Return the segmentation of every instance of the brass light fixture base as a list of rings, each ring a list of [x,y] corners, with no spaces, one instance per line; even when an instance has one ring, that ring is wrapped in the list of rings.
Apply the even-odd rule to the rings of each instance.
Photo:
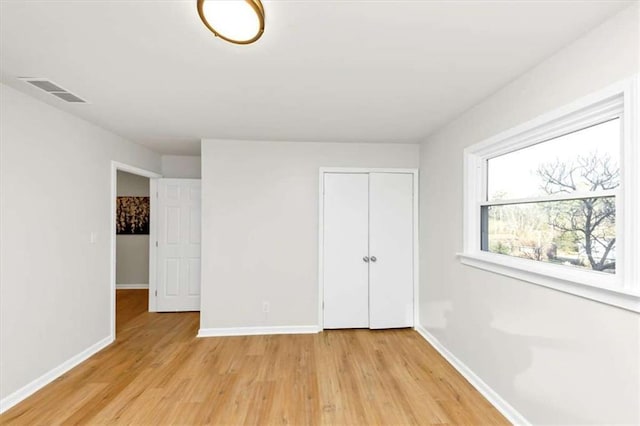
[[[238,40],[227,37],[220,33],[210,25],[205,16],[204,11],[204,4],[206,0],[197,0],[197,8],[200,18],[205,26],[217,37],[231,43],[244,45],[253,43],[259,39],[264,32],[265,24],[265,15],[264,8],[260,0],[243,0],[250,5],[255,12],[259,20],[259,28],[255,36],[250,39],[244,40]]]

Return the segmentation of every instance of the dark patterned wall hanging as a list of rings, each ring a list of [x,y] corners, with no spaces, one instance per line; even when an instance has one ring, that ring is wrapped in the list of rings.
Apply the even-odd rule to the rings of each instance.
[[[140,235],[149,234],[149,227],[150,197],[127,197],[117,197],[116,230],[118,235]]]

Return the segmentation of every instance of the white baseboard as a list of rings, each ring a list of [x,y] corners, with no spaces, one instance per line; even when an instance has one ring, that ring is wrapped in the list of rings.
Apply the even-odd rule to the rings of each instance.
[[[320,327],[316,325],[310,326],[288,326],[266,327],[247,327],[225,328],[201,328],[198,333],[197,337],[210,337],[233,336],[260,335],[287,334],[308,334],[317,333],[321,331]]]
[[[532,425],[521,414],[488,385],[467,366],[440,343],[437,338],[430,333],[423,327],[416,326],[416,331],[428,342],[483,396],[503,415],[514,425]]]
[[[149,284],[116,284],[116,289],[147,289],[149,288]]]
[[[0,401],[0,414],[11,408],[31,395],[90,357],[112,343],[114,340],[112,336],[108,336],[49,371],[1,400]]]

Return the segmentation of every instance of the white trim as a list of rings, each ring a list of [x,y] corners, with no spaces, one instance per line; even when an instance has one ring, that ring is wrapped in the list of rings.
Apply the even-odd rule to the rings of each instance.
[[[414,327],[420,324],[419,306],[420,306],[419,300],[420,276],[419,277],[420,265],[419,240],[420,239],[419,224],[420,220],[419,211],[419,169],[416,169],[413,175],[414,196],[413,201],[413,220],[414,244],[413,248],[414,284]]]
[[[640,255],[640,227],[636,222],[640,214],[640,200],[637,192],[640,187],[640,174],[637,169],[640,164],[640,150],[637,146],[638,128],[637,118],[638,106],[637,87],[640,83],[640,75],[621,82],[536,118],[465,149],[464,154],[464,202],[463,253],[458,255],[462,263],[479,268],[640,313],[640,270],[634,258]],[[480,206],[506,204],[556,199],[565,199],[564,195],[533,199],[486,201],[486,160],[490,158],[559,136],[615,117],[620,117],[622,128],[621,163],[622,171],[622,186],[614,191],[593,192],[593,197],[616,195],[617,215],[617,269],[615,274],[609,274],[505,256],[481,251],[481,233]],[[566,199],[579,198],[584,194],[567,194]]]
[[[415,168],[366,168],[344,167],[320,167],[319,172],[318,235],[318,322],[320,330],[324,329],[323,309],[324,293],[324,279],[323,275],[324,261],[324,176],[325,173],[360,173],[364,174],[375,173],[390,173],[413,174],[413,233],[414,237],[413,244],[413,275],[414,317],[414,328],[419,322],[419,169]]]
[[[418,168],[375,168],[353,167],[320,167],[320,173],[361,173],[365,174],[372,173],[399,173],[406,174],[410,173],[414,174],[418,172]]]
[[[116,284],[116,289],[149,289],[149,284],[144,284],[140,283],[142,284]]]
[[[637,220],[640,216],[640,173],[638,169],[640,165],[640,125],[639,121],[640,113],[640,74],[638,74],[634,82],[629,83],[624,95],[624,108],[627,116],[633,119],[623,121],[623,132],[624,138],[621,152],[621,156],[628,160],[622,162],[622,192],[620,197],[623,207],[620,213],[620,220],[616,231],[620,236],[618,243],[622,249],[618,256],[622,266],[621,271],[624,278],[622,285],[625,290],[640,291],[640,266],[638,266],[638,257],[640,257],[640,225]],[[624,226],[624,232],[620,233],[620,226]]]
[[[235,336],[266,335],[291,334],[313,334],[321,331],[320,327],[316,325],[310,325],[306,326],[278,326],[272,327],[268,326],[262,327],[244,327],[222,328],[203,328],[199,329],[197,337],[212,337]]]
[[[108,336],[54,368],[42,375],[16,391],[4,398],[0,402],[0,414],[6,411],[27,398],[68,371],[75,367],[109,345],[114,341],[112,337]]]
[[[569,104],[539,116],[531,120],[507,130],[465,149],[467,151],[484,155],[488,154],[493,157],[562,135],[573,129],[577,130],[585,126],[585,121],[589,123],[594,120],[594,115],[603,119],[617,117],[620,112],[619,102],[620,95],[627,97],[633,83],[630,79],[615,84],[595,93],[588,95]],[[517,137],[520,142],[516,144],[510,143],[504,146],[497,145]],[[580,114],[569,120],[570,125],[564,120],[567,116],[575,114],[584,109],[584,114]],[[562,123],[558,130],[558,121]]]
[[[116,319],[116,305],[115,301],[116,285],[116,226],[115,222],[116,214],[117,182],[117,172],[122,171],[145,177],[152,179],[162,177],[160,174],[133,166],[115,161],[111,161],[111,173],[110,212],[109,216],[110,224],[110,338],[115,341]],[[150,265],[152,264],[151,255],[156,253],[150,253]],[[150,288],[152,283],[150,275]]]
[[[458,256],[462,264],[524,281],[578,296],[635,312],[640,312],[640,293],[623,290],[613,286],[597,285],[580,282],[579,278],[568,278],[562,279],[544,272],[537,266],[561,267],[557,265],[545,264],[539,265],[538,261],[510,257],[498,254],[482,252],[474,254],[467,254],[459,253]],[[571,273],[575,274],[586,273],[599,275],[603,278],[614,278],[606,276],[606,274],[593,271],[584,271],[565,268]],[[521,262],[528,262],[530,269],[523,268]],[[500,256],[505,259],[496,260],[495,256]]]
[[[324,244],[324,175],[326,169],[320,168],[319,173],[319,192],[318,231],[318,324],[320,329],[324,329],[323,325],[324,323]]]
[[[601,191],[585,192],[579,191],[568,193],[561,193],[545,196],[524,198],[512,199],[504,199],[493,201],[481,201],[478,206],[496,206],[522,204],[539,203],[547,202],[562,201],[577,200],[591,198],[597,198],[614,197],[618,196],[619,190],[599,190]]]
[[[158,248],[156,245],[158,238],[157,224],[158,212],[158,178],[152,178],[150,181],[150,217],[149,240],[149,281],[148,308],[149,312],[157,312],[157,255]]]
[[[416,331],[456,370],[509,421],[515,425],[531,425],[529,421],[486,383],[465,364],[460,360],[430,333],[423,326],[417,326]]]

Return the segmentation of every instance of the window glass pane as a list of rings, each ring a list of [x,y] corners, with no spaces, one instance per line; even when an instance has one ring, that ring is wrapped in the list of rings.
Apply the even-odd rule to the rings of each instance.
[[[483,250],[517,257],[602,271],[615,274],[616,253],[615,214],[615,196],[588,199],[518,204],[491,206],[483,207],[483,232],[487,239]]]
[[[617,118],[591,127],[497,157],[488,160],[488,201],[526,198],[579,191],[590,191],[614,189],[620,184],[619,150],[621,133],[620,128],[620,119]]]

